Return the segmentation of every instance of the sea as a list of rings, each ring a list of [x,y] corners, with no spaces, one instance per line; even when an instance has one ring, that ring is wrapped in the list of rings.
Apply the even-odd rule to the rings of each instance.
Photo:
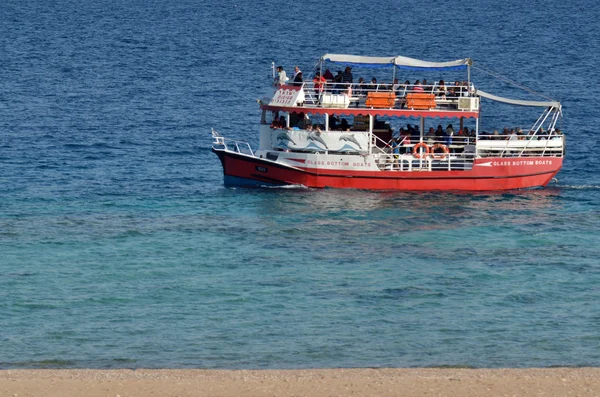
[[[600,366],[600,201],[599,6],[592,0],[501,1],[371,0],[322,1],[94,0],[2,0],[0,20],[0,368],[210,368],[239,369],[373,367],[513,367]],[[270,86],[273,64],[283,66],[289,75],[297,64],[307,76],[325,53],[404,56],[433,61],[473,58],[472,79],[478,88],[499,95],[526,99],[532,93],[518,89],[519,85],[563,103],[563,117],[559,124],[568,141],[564,167],[548,187],[534,190],[482,193],[363,191],[292,187],[248,189],[225,188],[220,160],[211,152],[211,127],[225,136],[258,144],[259,100]],[[483,103],[482,130],[532,125],[541,110]],[[354,77],[389,79],[384,70],[353,68]],[[445,77],[437,71],[408,76],[435,80]]]

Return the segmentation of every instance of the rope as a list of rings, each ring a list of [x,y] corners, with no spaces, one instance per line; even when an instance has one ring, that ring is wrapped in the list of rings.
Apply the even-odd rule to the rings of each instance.
[[[473,68],[480,70],[500,80],[513,85],[535,95],[537,95],[552,101],[556,100],[532,89],[516,82],[482,65],[480,67],[472,65]]]

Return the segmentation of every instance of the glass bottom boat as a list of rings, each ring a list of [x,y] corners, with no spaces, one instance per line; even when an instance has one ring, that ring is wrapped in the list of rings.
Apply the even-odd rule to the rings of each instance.
[[[437,63],[402,57],[367,57],[326,53],[321,59],[315,75],[321,76],[325,61],[345,65],[371,67],[391,66],[394,72],[393,84],[360,84],[356,83],[324,82],[317,77],[312,81],[290,84],[276,85],[272,95],[260,101],[261,115],[259,147],[254,151],[249,143],[226,138],[213,130],[213,150],[222,161],[225,186],[254,187],[288,185],[301,185],[313,188],[348,188],[378,190],[425,190],[475,191],[521,189],[546,186],[561,169],[565,150],[565,136],[555,127],[562,111],[558,101],[531,101],[502,98],[476,89],[470,79],[471,59]],[[491,133],[480,131],[481,98],[512,105],[543,108],[542,113],[531,127],[507,129]],[[395,76],[396,70],[467,70],[467,81],[446,84],[442,79],[431,84],[398,84]],[[396,132],[393,127],[396,123],[402,125]]]

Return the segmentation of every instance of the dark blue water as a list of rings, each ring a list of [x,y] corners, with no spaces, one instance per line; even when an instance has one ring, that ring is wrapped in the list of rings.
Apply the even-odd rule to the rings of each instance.
[[[600,211],[598,80],[598,8],[595,2],[521,2],[347,1],[343,4],[318,2],[94,1],[5,1],[0,9],[0,317],[0,368],[39,367],[138,367],[267,368],[421,366],[519,367],[524,366],[600,366],[600,264],[598,258]],[[488,194],[408,193],[294,189],[235,190],[223,188],[220,163],[211,151],[210,127],[229,136],[257,143],[258,108],[255,100],[264,94],[272,60],[290,72],[296,63],[307,72],[325,52],[373,55],[402,55],[429,60],[470,58],[563,103],[568,155],[557,182],[543,190]],[[489,110],[481,121],[485,129],[522,124],[514,109]],[[475,69],[472,77],[481,89],[510,97],[508,86]]]

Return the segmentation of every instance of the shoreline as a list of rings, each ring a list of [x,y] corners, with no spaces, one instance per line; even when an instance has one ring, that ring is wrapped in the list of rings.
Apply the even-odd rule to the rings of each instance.
[[[119,369],[115,370],[75,369],[0,369],[0,396],[64,397],[69,396],[87,397],[106,396],[116,397],[151,396],[169,397],[208,396],[356,396],[374,395],[381,396],[460,396],[464,397],[477,396],[600,396],[600,368],[592,367],[570,368],[514,368],[492,369],[434,368],[332,369],[284,370],[215,370],[193,369]]]

